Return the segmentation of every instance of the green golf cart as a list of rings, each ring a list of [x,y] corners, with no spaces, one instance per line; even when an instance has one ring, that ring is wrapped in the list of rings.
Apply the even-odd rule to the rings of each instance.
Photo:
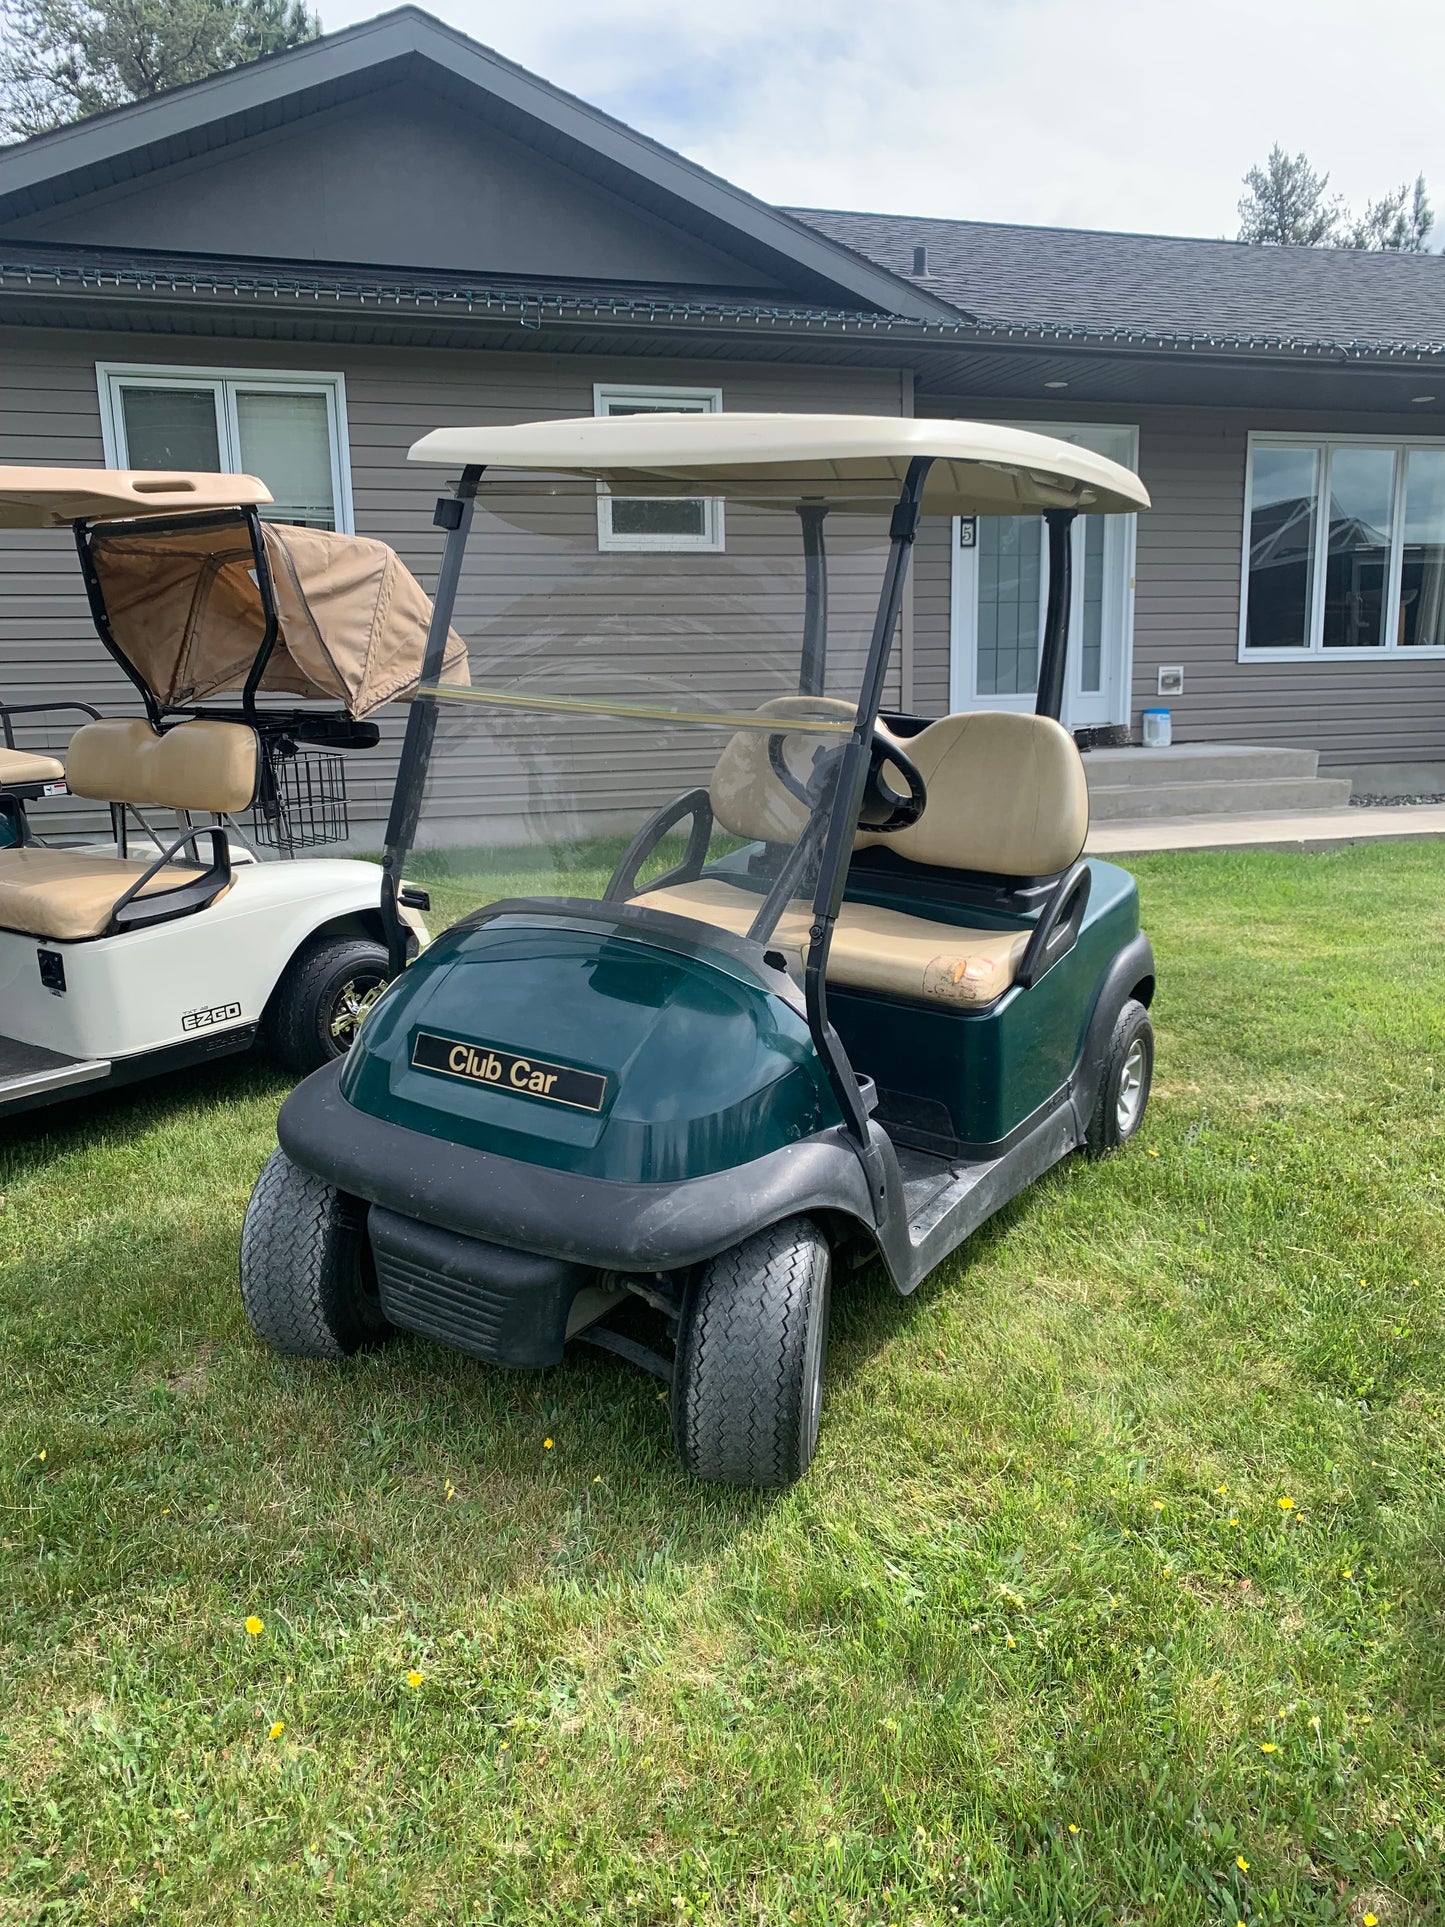
[[[1082,855],[1089,809],[1079,750],[1061,723],[1073,518],[1149,506],[1136,476],[1081,447],[985,424],[888,418],[656,413],[433,432],[411,454],[460,474],[435,514],[445,537],[426,665],[407,725],[388,825],[383,898],[395,971],[347,1056],[292,1092],[245,1217],[240,1284],[252,1327],[279,1351],[335,1359],[404,1328],[501,1366],[547,1367],[576,1339],[618,1352],[669,1382],[676,1449],[695,1476],[756,1486],[788,1485],[808,1468],[818,1436],[832,1280],[874,1259],[906,1294],[993,1213],[1072,1151],[1115,1149],[1138,1131],[1150,1089],[1154,966],[1130,876]],[[906,714],[894,646],[919,516],[1036,513],[1047,521],[1049,576],[1035,713]],[[423,881],[451,926],[406,969],[403,874]],[[442,682],[443,645],[453,618],[470,644],[471,685]]]

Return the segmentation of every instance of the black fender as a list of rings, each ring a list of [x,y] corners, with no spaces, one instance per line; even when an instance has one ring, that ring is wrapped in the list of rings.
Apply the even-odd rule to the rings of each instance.
[[[313,1073],[290,1094],[277,1117],[277,1138],[289,1159],[342,1191],[404,1217],[509,1248],[604,1270],[628,1273],[677,1271],[710,1258],[755,1232],[797,1213],[826,1214],[855,1220],[873,1236],[877,1223],[858,1149],[838,1126],[733,1169],[673,1183],[627,1183],[582,1176],[465,1147],[375,1117],[349,1105],[339,1090],[340,1060]],[[901,1191],[889,1202],[901,1209]]]
[[[1123,1005],[1137,993],[1146,1006],[1152,1001],[1155,979],[1155,961],[1148,937],[1140,932],[1115,956],[1101,984],[1070,1088],[1079,1142],[1082,1143],[1098,1097],[1107,1047]]]

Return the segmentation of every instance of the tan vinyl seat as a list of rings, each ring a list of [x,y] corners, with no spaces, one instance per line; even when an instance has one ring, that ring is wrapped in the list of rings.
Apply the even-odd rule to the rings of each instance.
[[[159,735],[144,719],[108,719],[84,725],[71,740],[65,774],[71,793],[91,800],[192,811],[215,815],[236,813],[249,805],[255,792],[259,767],[259,739],[250,727],[214,720],[188,720]],[[33,846],[0,850],[0,927],[55,941],[80,941],[105,935],[120,900],[145,872],[154,856],[131,860],[87,850]],[[140,892],[146,896],[172,890],[204,873],[196,864],[177,860],[166,865]]]
[[[63,782],[65,778],[65,766],[57,759],[46,755],[0,747],[0,788],[12,785],[27,785],[37,783]]]
[[[952,925],[874,906],[844,902],[829,950],[829,981],[902,997],[969,1007],[992,1003],[1010,986],[1027,943],[1028,930],[985,930]],[[763,900],[761,895],[716,879],[703,879],[635,897],[636,903],[745,935]],[[812,915],[810,903],[794,899],[782,915],[768,946],[782,952],[793,975],[802,975]]]
[[[86,851],[30,847],[0,851],[0,927],[55,941],[83,940],[104,935],[118,901],[146,870],[147,861],[120,859]],[[202,873],[193,864],[170,864],[146,886],[143,896],[170,889]]]
[[[885,844],[915,863],[1009,877],[1045,877],[1064,871],[1078,858],[1088,827],[1087,787],[1079,753],[1069,733],[1049,718],[998,712],[943,717],[905,745],[928,785],[928,804],[917,824],[889,836],[860,833],[858,848]],[[830,982],[904,998],[978,1008],[996,1001],[1012,984],[1027,947],[1030,927],[980,929],[845,900],[832,939],[827,970]],[[707,877],[636,896],[633,901],[745,935],[763,901],[761,895],[717,877]],[[712,787],[713,807],[725,829],[757,837],[759,821],[781,819],[779,802],[761,786],[779,787],[756,752],[738,750],[735,737],[719,760],[719,771],[739,768],[748,753],[760,787],[756,792],[725,791],[722,812],[716,775]],[[793,974],[801,974],[811,920],[811,904],[794,899],[780,918],[769,944],[783,953]]]

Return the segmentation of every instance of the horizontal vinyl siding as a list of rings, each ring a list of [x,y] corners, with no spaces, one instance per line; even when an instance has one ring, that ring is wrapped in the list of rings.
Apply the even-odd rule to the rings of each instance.
[[[592,413],[595,381],[721,387],[725,409],[898,414],[903,391],[898,372],[336,347],[309,343],[284,344],[0,330],[0,462],[99,465],[103,461],[95,371],[98,359],[342,373],[345,377],[355,528],[392,544],[428,589],[434,584],[442,543],[431,513],[449,472],[409,466],[406,448],[428,428]],[[626,633],[619,653],[636,673],[648,664],[676,678],[682,641],[697,685],[742,694],[739,653],[766,642],[770,656],[797,649],[801,634],[800,549],[794,522],[728,507],[726,555],[596,555],[595,502],[585,492],[558,503],[549,524],[571,549],[577,580],[572,594],[547,597],[547,619],[559,635],[554,657]],[[69,535],[0,533],[0,695],[19,702],[77,694],[109,713],[136,713],[138,698],[94,637]],[[606,725],[569,726],[560,775],[574,783],[581,829],[589,812],[638,822],[640,809],[703,777],[720,741],[713,732],[669,745]],[[483,840],[511,841],[528,834],[527,770],[540,752],[534,724],[514,720],[455,754],[444,749],[430,807],[442,814],[484,809],[492,823]],[[479,517],[458,602],[457,625],[477,658],[475,675],[516,630],[519,611],[504,606],[540,589],[527,538],[497,519]],[[828,531],[834,667],[843,674],[864,644],[882,569],[878,543],[861,538],[856,518],[838,518]],[[382,715],[383,748],[347,759],[354,836],[359,848],[379,844],[405,712],[398,707]],[[896,659],[887,700],[900,700]],[[565,687],[566,665],[559,658],[555,687]],[[615,599],[625,581],[630,614]]]
[[[1245,461],[1249,431],[1407,435],[1420,432],[1418,419],[1396,416],[1332,418],[1263,411],[1190,409],[1070,409],[1053,404],[1034,410],[1009,406],[1008,419],[1110,420],[1136,424],[1140,431],[1140,471],[1154,506],[1138,518],[1132,723],[1138,733],[1141,708],[1164,701],[1171,710],[1175,739],[1298,747],[1319,750],[1322,765],[1445,759],[1445,660],[1383,654],[1375,661],[1313,659],[1283,663],[1238,662]],[[998,405],[930,399],[926,413],[998,418]],[[1158,697],[1158,669],[1182,665],[1186,685],[1183,696]]]

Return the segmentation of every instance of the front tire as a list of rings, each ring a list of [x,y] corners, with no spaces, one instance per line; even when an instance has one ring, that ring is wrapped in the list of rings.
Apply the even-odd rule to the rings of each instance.
[[[300,1357],[337,1360],[382,1341],[391,1332],[377,1296],[360,1204],[291,1162],[279,1148],[270,1156],[255,1185],[245,1214],[240,1255],[240,1288],[247,1317],[255,1333],[273,1350]]]
[[[287,1069],[303,1076],[346,1053],[370,1007],[390,977],[387,948],[369,938],[323,937],[302,948],[290,962],[274,994],[266,1026],[269,1047]]]
[[[1147,1010],[1133,998],[1123,1005],[1107,1047],[1098,1097],[1084,1142],[1089,1154],[1100,1156],[1127,1143],[1141,1128],[1150,1092],[1154,1060],[1154,1034]]]
[[[677,1448],[684,1466],[698,1479],[763,1488],[787,1487],[801,1477],[812,1461],[818,1434],[828,1330],[831,1262],[828,1244],[811,1219],[793,1218],[753,1235],[707,1263],[689,1286],[682,1314],[673,1375],[673,1422]]]

